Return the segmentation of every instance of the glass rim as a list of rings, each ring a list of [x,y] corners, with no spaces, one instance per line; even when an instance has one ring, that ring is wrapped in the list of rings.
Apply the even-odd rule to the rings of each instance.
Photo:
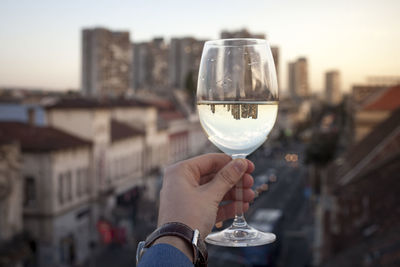
[[[205,46],[222,47],[243,47],[254,46],[265,45],[269,46],[269,44],[267,40],[266,39],[252,38],[230,38],[226,39],[222,39],[210,40],[205,42]],[[227,41],[252,41],[256,43],[248,44],[225,44],[223,43]]]

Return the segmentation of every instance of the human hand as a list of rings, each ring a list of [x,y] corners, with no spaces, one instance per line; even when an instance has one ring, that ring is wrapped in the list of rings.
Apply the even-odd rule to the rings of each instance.
[[[243,159],[237,159],[233,160],[228,156],[224,154],[207,154],[177,163],[167,168],[164,175],[163,184],[160,196],[160,204],[158,224],[159,226],[169,222],[181,222],[187,225],[193,229],[198,229],[203,239],[211,232],[212,228],[216,221],[222,221],[235,216],[235,205],[242,203],[244,212],[248,210],[249,206],[249,202],[253,200],[255,195],[251,188],[254,181],[250,174],[254,169],[254,165],[251,161]],[[234,186],[239,182],[242,177],[244,182],[239,184],[243,187],[243,199],[237,199]],[[223,206],[219,206],[222,200],[232,202]]]

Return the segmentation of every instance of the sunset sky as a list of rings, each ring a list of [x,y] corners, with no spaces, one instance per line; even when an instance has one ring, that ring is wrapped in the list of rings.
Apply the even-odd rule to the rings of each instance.
[[[238,30],[245,27],[252,32],[267,34],[270,44],[279,46],[281,54],[280,65],[282,87],[287,88],[287,63],[301,56],[307,57],[309,62],[309,76],[311,88],[316,91],[323,88],[323,75],[328,70],[337,69],[341,72],[343,89],[348,90],[352,84],[364,82],[366,76],[381,75],[400,75],[400,0],[339,0],[335,1],[299,0],[244,1],[232,0],[172,1],[84,0],[57,1],[4,0],[0,2],[1,17],[0,30],[0,86],[22,86],[55,89],[80,88],[81,29],[85,27],[103,26],[114,30],[130,30],[132,42],[149,40],[156,36],[167,38],[189,36],[204,39],[218,39],[221,30]]]

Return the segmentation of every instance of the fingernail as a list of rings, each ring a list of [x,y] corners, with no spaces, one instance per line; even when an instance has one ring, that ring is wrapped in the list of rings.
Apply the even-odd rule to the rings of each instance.
[[[237,172],[244,172],[247,166],[246,165],[244,160],[242,159],[236,159],[234,163],[234,168],[235,168]]]

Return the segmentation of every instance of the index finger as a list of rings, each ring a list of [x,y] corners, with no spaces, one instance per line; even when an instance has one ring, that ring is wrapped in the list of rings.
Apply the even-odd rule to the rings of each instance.
[[[185,164],[190,170],[196,178],[200,177],[207,174],[216,173],[232,160],[230,156],[222,153],[210,153],[212,154],[207,154],[199,156],[183,161],[182,164]]]

